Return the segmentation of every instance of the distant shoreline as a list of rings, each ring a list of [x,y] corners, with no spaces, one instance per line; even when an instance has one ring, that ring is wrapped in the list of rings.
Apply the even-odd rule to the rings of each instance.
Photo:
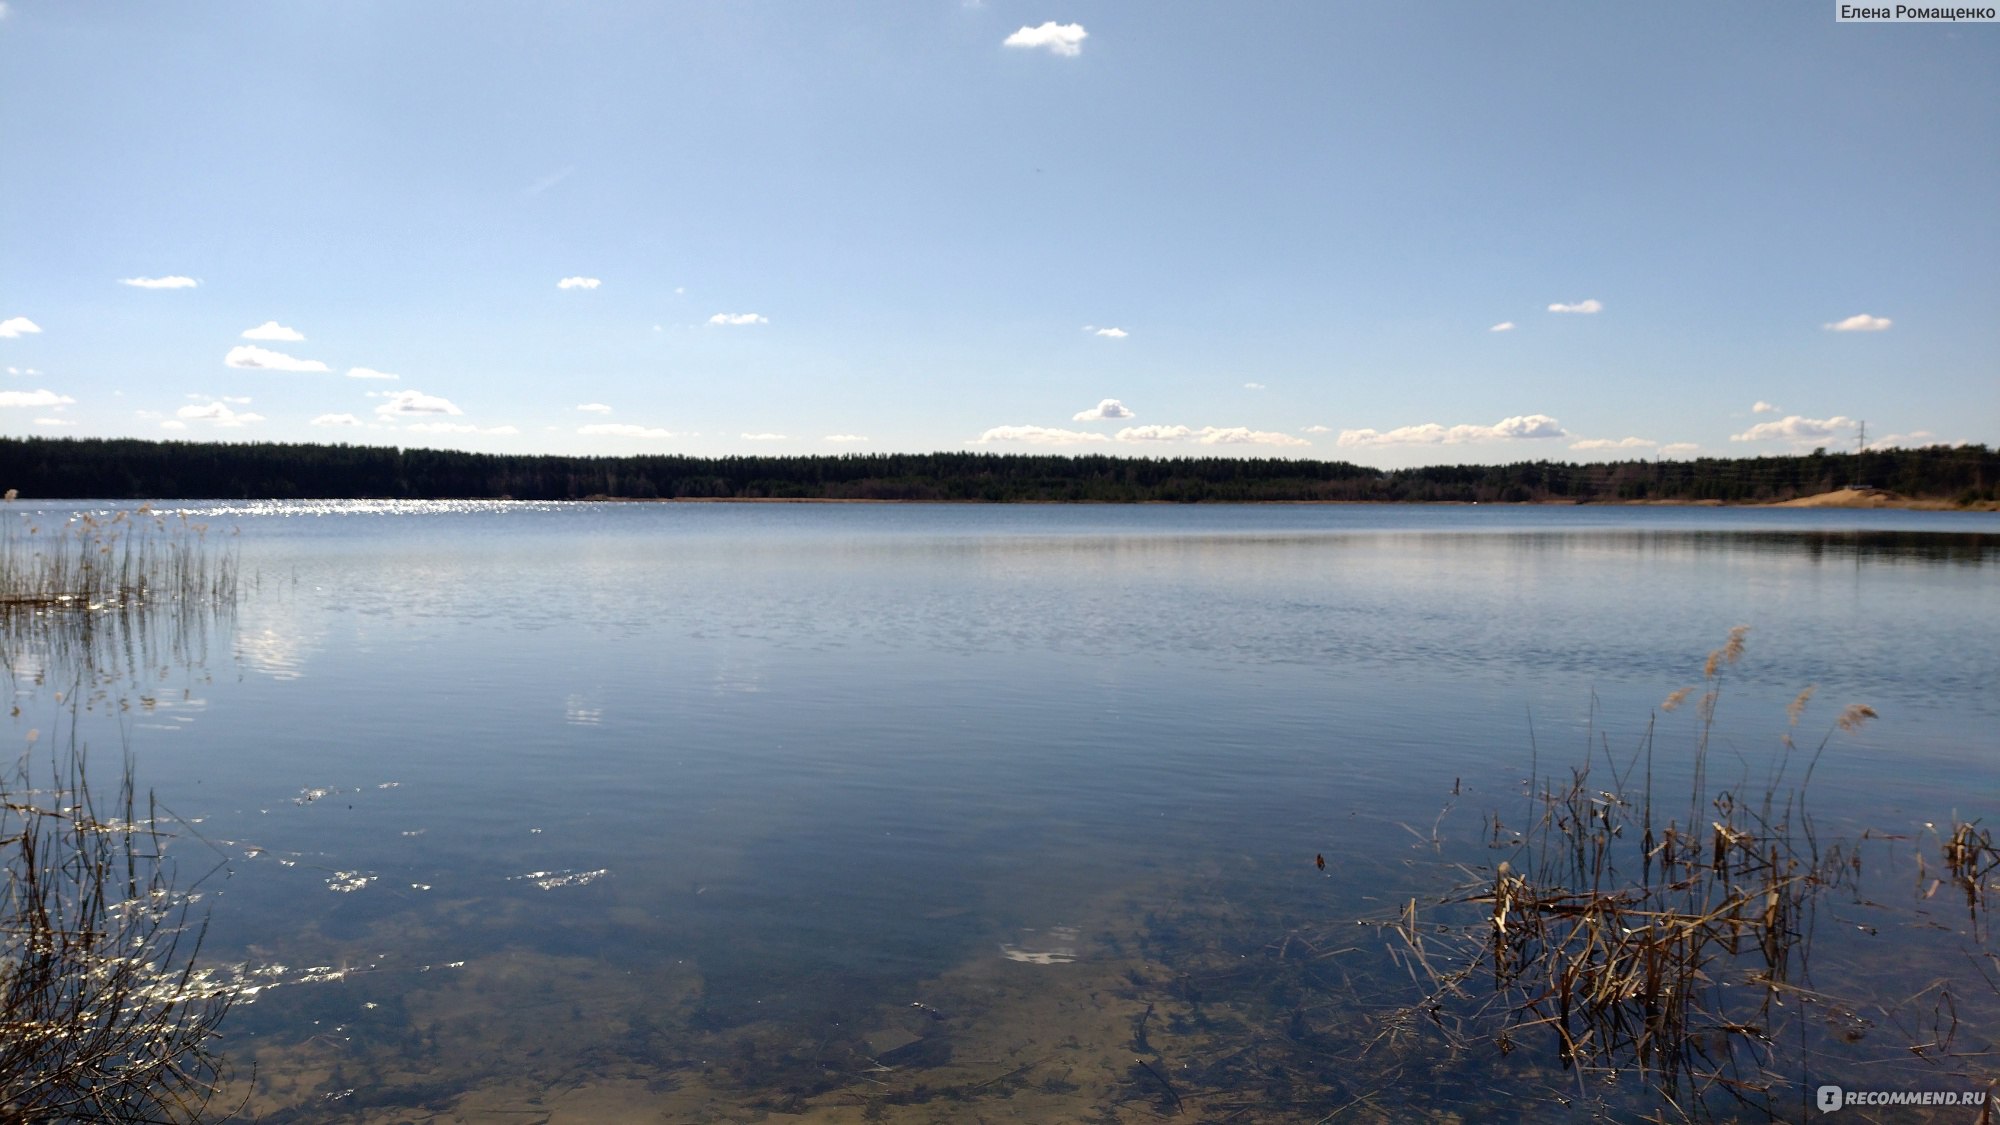
[[[1242,457],[1154,457],[968,452],[706,457],[672,454],[605,456],[506,454],[375,446],[150,441],[135,439],[0,437],[0,487],[30,498],[510,499],[787,503],[1357,503],[1759,506],[1781,501],[1794,506],[1984,510],[2000,507],[2000,451],[1981,446],[1939,446],[1786,456],[1595,462],[1524,461],[1490,465],[1450,464],[1387,470],[1343,461]]]
[[[1709,499],[1613,500],[1548,499],[1520,501],[1407,500],[1248,500],[1241,501],[1111,500],[1052,500],[1030,499],[1008,501],[815,497],[666,497],[650,498],[595,495],[555,503],[815,505],[907,505],[912,504],[980,506],[1010,505],[1133,507],[1224,503],[1260,506],[1376,506],[1391,505],[1525,507],[1650,507],[1876,509],[1987,513],[2000,511],[2000,501],[1982,501],[1964,505],[1936,499],[1916,499],[1879,492],[1842,489],[1784,501],[1736,502]]]

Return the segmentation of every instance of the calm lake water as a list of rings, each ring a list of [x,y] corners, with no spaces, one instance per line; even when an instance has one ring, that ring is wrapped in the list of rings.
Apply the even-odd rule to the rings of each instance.
[[[2000,515],[1951,513],[1536,507],[1126,507],[428,503],[181,504],[239,555],[245,587],[236,609],[141,658],[77,726],[92,746],[129,746],[141,784],[190,827],[176,843],[184,874],[227,863],[200,887],[211,924],[202,958],[243,992],[224,1027],[237,1100],[261,1120],[1287,1120],[1585,1116],[1590,1102],[1543,1050],[1429,1062],[1420,1071],[1328,1039],[1337,1067],[1225,1094],[1215,1068],[1266,1040],[1349,1033],[1402,1002],[1367,920],[1446,893],[1489,856],[1486,812],[1521,808],[1528,771],[1632,752],[1654,717],[1663,774],[1694,744],[1695,715],[1657,710],[1738,624],[1750,626],[1744,660],[1726,670],[1711,771],[1758,778],[1801,688],[1817,691],[1794,737],[1816,746],[1846,703],[1868,703],[1880,719],[1830,740],[1811,787],[1823,830],[1922,835],[1925,825],[2000,813]],[[1235,973],[1287,935],[1344,925],[1360,935],[1312,1004]],[[16,652],[17,727],[62,729],[60,654]],[[1880,1036],[1798,1078],[1860,1085],[1898,1051]],[[1865,918],[1830,919],[1826,962],[1869,958]],[[1962,1044],[2000,1036],[1978,997],[1962,1002]],[[7,518],[49,522],[114,504],[16,506]],[[1993,946],[1976,934],[1936,946],[1939,959]],[[1602,1094],[1623,1113],[1653,1104],[1629,1088]]]

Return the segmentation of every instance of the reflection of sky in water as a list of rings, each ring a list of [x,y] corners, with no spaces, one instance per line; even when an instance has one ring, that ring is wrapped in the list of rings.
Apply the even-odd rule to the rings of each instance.
[[[382,988],[417,986],[423,967],[464,961],[483,973],[527,955],[646,971],[661,963],[699,973],[707,1018],[722,1024],[861,995],[892,995],[969,957],[1056,971],[1092,947],[1112,897],[1139,883],[1222,868],[1231,897],[1275,903],[1293,894],[1294,853],[1324,851],[1342,868],[1407,862],[1404,820],[1426,826],[1460,777],[1473,794],[1505,793],[1535,737],[1543,755],[1579,745],[1588,727],[1627,750],[1665,693],[1688,683],[1731,625],[1753,626],[1719,729],[1732,755],[1772,746],[1798,689],[1820,685],[1806,729],[1853,700],[1884,713],[1862,737],[1834,742],[1814,784],[1830,822],[1862,805],[1897,824],[1938,818],[1973,768],[1988,782],[2000,717],[2000,573],[1990,536],[2000,519],[1921,514],[1296,508],[1180,509],[249,504],[203,509],[203,518],[239,525],[248,588],[231,637],[239,671],[195,690],[158,691],[144,724],[200,716],[199,738],[134,733],[146,779],[232,861],[214,896],[213,948],[244,965],[361,965]],[[275,1034],[299,1017],[361,1021],[360,1001],[304,1000],[281,987],[244,1027]],[[1686,745],[1690,715],[1661,719],[1662,745]],[[393,1004],[367,1016],[389,1041]]]

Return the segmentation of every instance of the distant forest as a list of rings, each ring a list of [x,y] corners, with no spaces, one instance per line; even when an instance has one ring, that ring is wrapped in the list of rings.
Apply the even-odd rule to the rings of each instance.
[[[1293,501],[1463,502],[1780,501],[1848,486],[1868,485],[1914,498],[1965,504],[1993,501],[2000,486],[2000,453],[1982,445],[1769,457],[1573,464],[1545,461],[1382,470],[1336,461],[1222,458],[1147,458],[959,453],[704,458],[681,456],[585,457],[494,454],[354,445],[171,442],[0,437],[0,488],[14,488],[25,498],[178,499],[509,498],[525,500],[630,499],[814,499],[997,502],[1160,502]]]

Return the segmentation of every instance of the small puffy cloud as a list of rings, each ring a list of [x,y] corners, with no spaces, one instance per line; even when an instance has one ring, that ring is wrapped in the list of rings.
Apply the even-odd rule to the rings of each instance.
[[[1330,428],[1324,425],[1314,425],[1303,428],[1303,432],[1315,434],[1321,434],[1330,432]]]
[[[1775,405],[1766,401],[1760,400],[1753,404],[1752,413],[1773,413],[1777,412],[1779,408]]]
[[[824,437],[824,441],[835,443],[864,443],[870,440],[867,436],[850,434],[833,434]]]
[[[1496,333],[1512,331],[1517,327],[1513,321],[1504,321],[1491,326],[1487,331]]]
[[[575,409],[580,412],[608,415],[613,411],[609,405],[601,403],[585,403],[577,405]]]
[[[16,316],[0,322],[0,338],[17,338],[21,335],[39,333],[43,330],[31,320],[23,316]]]
[[[593,290],[601,286],[601,280],[597,278],[578,276],[561,278],[557,283],[557,288],[565,290],[576,289]]]
[[[407,431],[418,433],[452,433],[456,434],[471,433],[494,435],[510,435],[519,433],[518,427],[510,425],[487,427],[480,427],[467,423],[435,422],[419,422],[402,427]]]
[[[1556,438],[1569,436],[1556,419],[1546,415],[1536,414],[1506,418],[1493,425],[1460,424],[1448,427],[1435,423],[1401,427],[1385,432],[1372,429],[1342,430],[1337,441],[1341,446],[1361,446],[1407,444],[1458,444],[1502,440]]]
[[[366,367],[351,367],[346,373],[346,377],[358,379],[381,380],[400,380],[400,375],[381,371]]]
[[[1585,439],[1573,443],[1568,447],[1573,450],[1582,451],[1652,448],[1659,444],[1653,440],[1636,437],[1628,437],[1621,439]]]
[[[47,417],[38,417],[33,420],[34,426],[51,428],[60,427],[68,427],[78,425],[73,421],[59,418]]]
[[[1806,418],[1798,415],[1790,415],[1780,420],[1757,424],[1742,433],[1731,435],[1730,440],[1736,442],[1775,440],[1807,441],[1827,438],[1852,428],[1854,421],[1843,416],[1821,419]]]
[[[187,423],[176,419],[168,419],[161,422],[161,428],[171,430],[184,430],[188,428]]]
[[[1095,407],[1073,414],[1073,421],[1102,421],[1135,418],[1135,413],[1118,400],[1107,398],[1099,402]]]
[[[731,326],[756,325],[768,323],[767,318],[757,313],[718,313],[711,316],[706,323],[710,325]]]
[[[584,435],[663,439],[675,437],[674,433],[662,428],[656,428],[627,423],[595,423],[579,427],[577,432]]]
[[[1603,307],[1602,303],[1595,299],[1587,299],[1572,304],[1558,303],[1553,303],[1548,306],[1548,311],[1554,313],[1592,314],[1600,312]]]
[[[1121,328],[1115,327],[1105,327],[1101,328],[1089,329],[1096,336],[1115,339],[1122,339],[1129,336],[1129,332]]]
[[[1659,447],[1659,453],[1665,456],[1685,456],[1699,452],[1700,447],[1697,443],[1683,442],[1665,444]]]
[[[374,413],[382,418],[420,417],[432,415],[462,415],[463,411],[456,405],[441,397],[428,395],[415,390],[405,390],[392,393],[383,393],[384,402],[376,406]]]
[[[1024,26],[1003,40],[1003,46],[1022,49],[1045,49],[1059,56],[1074,57],[1080,54],[1082,44],[1088,33],[1081,24],[1059,24],[1049,21],[1035,27]]]
[[[215,401],[204,404],[183,406],[177,410],[176,417],[183,423],[204,423],[229,429],[267,420],[262,416],[254,413],[233,411],[225,402]]]
[[[187,276],[174,275],[153,278],[139,277],[120,279],[120,284],[143,289],[183,289],[196,287],[200,283],[195,279]]]
[[[1255,381],[1243,383],[1244,389],[1259,391],[1268,389],[1266,385]]]
[[[73,398],[44,389],[31,391],[0,391],[0,407],[50,407],[70,405],[76,402]]]
[[[762,433],[745,433],[740,434],[741,440],[756,441],[780,441],[789,440],[786,435],[766,432]]]
[[[273,320],[242,332],[241,338],[256,340],[298,342],[303,341],[307,338],[296,329],[282,325]]]
[[[309,424],[317,427],[340,426],[358,426],[362,424],[361,420],[356,416],[350,413],[328,413],[314,417]]]
[[[999,442],[1016,442],[1029,444],[1052,445],[1079,444],[1108,442],[1108,438],[1102,434],[1067,430],[1033,425],[1010,425],[990,428],[973,441],[977,444],[986,444]]]
[[[1841,332],[1874,332],[1888,330],[1894,322],[1889,318],[1872,316],[1864,312],[1836,322],[1827,323],[1822,326],[1826,330]]]
[[[233,368],[287,372],[325,372],[330,369],[321,361],[300,358],[284,353],[252,345],[241,345],[231,349],[224,357],[225,365]]]

